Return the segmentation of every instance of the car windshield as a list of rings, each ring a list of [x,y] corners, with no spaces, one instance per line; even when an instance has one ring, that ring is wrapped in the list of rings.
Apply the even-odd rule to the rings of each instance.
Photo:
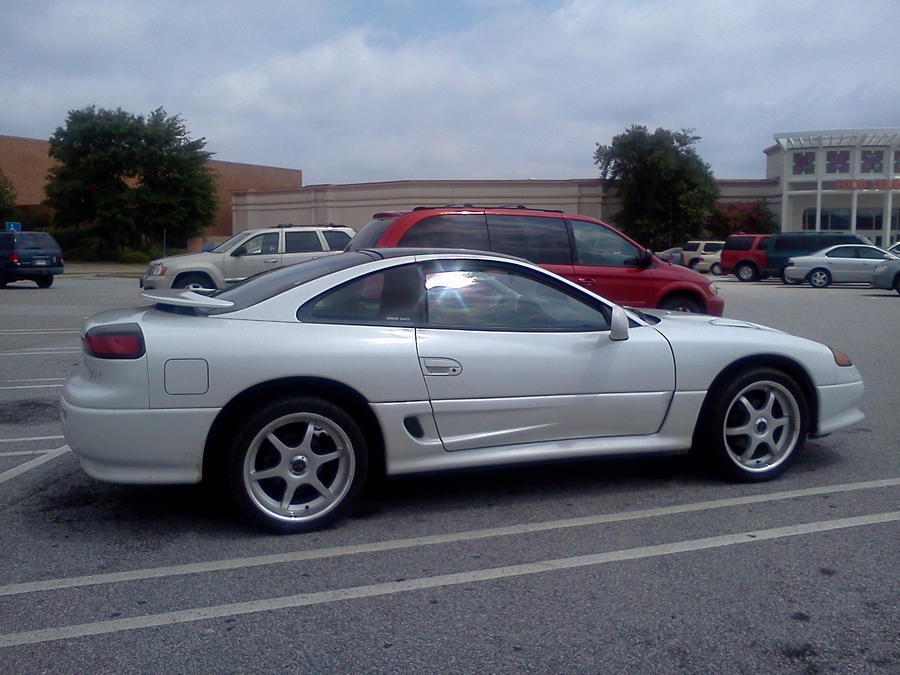
[[[373,260],[376,256],[370,253],[344,253],[315,259],[257,274],[227,289],[213,293],[212,297],[230,301],[234,303],[230,308],[208,310],[203,313],[218,314],[241,310],[273,297],[317,278]]]
[[[242,232],[236,235],[235,235],[224,242],[213,248],[211,252],[216,253],[223,253],[230,249],[236,243],[247,235],[247,232]]]

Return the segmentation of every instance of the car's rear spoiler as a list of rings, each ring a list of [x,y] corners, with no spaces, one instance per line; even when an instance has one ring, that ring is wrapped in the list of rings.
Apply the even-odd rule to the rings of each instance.
[[[159,290],[148,290],[141,293],[142,297],[154,303],[179,307],[188,307],[202,309],[225,309],[235,305],[232,301],[209,297],[193,291],[176,289],[163,289]]]

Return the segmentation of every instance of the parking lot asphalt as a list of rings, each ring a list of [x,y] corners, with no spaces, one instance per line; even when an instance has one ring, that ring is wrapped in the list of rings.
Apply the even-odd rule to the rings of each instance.
[[[744,284],[727,277],[715,279],[726,299],[726,315],[755,321],[827,342],[851,355],[866,379],[862,424],[809,443],[798,463],[779,480],[759,485],[724,483],[681,458],[581,462],[391,480],[368,496],[354,516],[327,530],[288,538],[261,534],[241,521],[226,504],[197,486],[132,486],[101,483],[86,477],[61,436],[57,403],[62,382],[80,360],[79,328],[85,316],[105,308],[141,304],[137,280],[144,266],[73,266],[47,290],[22,281],[0,292],[0,569],[0,672],[217,672],[290,670],[340,672],[899,672],[900,579],[894,570],[900,549],[897,411],[900,406],[900,296],[858,285],[819,290],[772,281]]]

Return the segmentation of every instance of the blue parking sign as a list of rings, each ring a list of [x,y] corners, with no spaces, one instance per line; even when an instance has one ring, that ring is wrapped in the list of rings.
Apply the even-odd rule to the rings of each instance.
[[[5,230],[9,232],[10,231],[14,231],[18,232],[22,231],[21,222],[7,221],[5,223]]]

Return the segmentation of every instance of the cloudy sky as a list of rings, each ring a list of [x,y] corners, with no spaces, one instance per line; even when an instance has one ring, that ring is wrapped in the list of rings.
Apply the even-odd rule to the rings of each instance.
[[[382,0],[1,0],[0,5],[0,134],[46,139],[65,122],[68,111],[91,105],[145,115],[158,106],[183,118],[192,137],[205,137],[216,159],[304,169],[304,185],[401,179],[594,178],[593,150],[633,124],[673,129],[692,128],[703,138],[697,149],[720,179],[764,177],[764,148],[773,143],[773,132],[868,127],[900,127],[900,0],[851,0]]]

